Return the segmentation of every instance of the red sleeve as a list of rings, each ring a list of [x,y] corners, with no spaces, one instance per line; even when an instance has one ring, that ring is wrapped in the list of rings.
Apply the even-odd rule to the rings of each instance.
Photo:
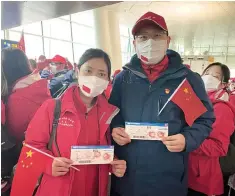
[[[1,124],[3,124],[4,125],[6,121],[5,110],[5,105],[1,99]]]
[[[230,142],[230,137],[234,131],[235,127],[234,124],[234,114],[231,109],[227,104],[223,103],[218,103],[214,105],[214,110],[216,118],[216,120],[213,125],[213,129],[209,137],[202,143],[198,149],[193,152],[193,153],[210,157],[219,157],[224,156],[226,155],[228,150],[228,146]]]
[[[50,136],[50,131],[52,126],[52,122],[54,107],[54,100],[50,99],[45,102],[44,103],[38,110],[31,121],[26,132],[25,138],[25,142],[30,145],[47,153],[52,155],[52,152],[47,149],[47,146],[49,142]],[[44,173],[51,175],[52,173],[52,165],[53,159],[49,159],[49,160],[45,169]]]

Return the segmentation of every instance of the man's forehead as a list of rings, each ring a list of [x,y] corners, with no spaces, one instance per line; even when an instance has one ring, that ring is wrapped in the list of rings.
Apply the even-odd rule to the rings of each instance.
[[[147,32],[145,33],[152,32],[164,32],[164,30],[158,26],[156,25],[146,25],[142,27],[137,34],[140,33],[144,33]]]

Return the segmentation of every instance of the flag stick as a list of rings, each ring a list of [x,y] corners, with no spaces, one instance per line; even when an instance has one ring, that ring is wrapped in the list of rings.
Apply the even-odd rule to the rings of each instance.
[[[173,94],[169,97],[167,101],[159,112],[158,115],[159,116],[162,112],[166,106],[172,98],[177,92],[179,89],[183,84],[186,80],[186,78],[185,78],[176,89]]]
[[[44,154],[44,155],[49,157],[60,162],[64,162],[60,160],[61,159],[56,158],[53,156],[38,149],[28,144],[24,143],[24,146],[28,147],[40,153]],[[73,166],[70,166],[71,168],[77,171],[81,171],[80,170]]]

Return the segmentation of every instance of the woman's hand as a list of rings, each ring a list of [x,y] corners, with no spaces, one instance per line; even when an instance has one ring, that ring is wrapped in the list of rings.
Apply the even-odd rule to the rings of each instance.
[[[111,162],[112,168],[112,172],[115,176],[119,177],[123,177],[126,171],[126,161],[122,160],[113,160],[115,161]]]
[[[57,157],[53,160],[52,167],[52,176],[56,177],[60,176],[64,176],[69,170],[69,168],[73,162],[72,160],[62,157]]]

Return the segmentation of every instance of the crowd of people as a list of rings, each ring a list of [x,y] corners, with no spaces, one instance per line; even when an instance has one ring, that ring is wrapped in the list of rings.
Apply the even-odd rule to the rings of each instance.
[[[179,54],[169,49],[170,37],[165,20],[162,16],[148,11],[135,24],[132,31],[136,53],[122,70],[116,70],[112,76],[112,63],[107,53],[100,49],[89,49],[84,52],[77,64],[71,64],[65,57],[58,55],[48,60],[43,54],[36,60],[28,59],[24,52],[19,49],[8,48],[2,49],[1,74],[1,121],[2,151],[1,182],[2,192],[4,196],[10,195],[13,168],[17,163],[22,147],[22,141],[54,157],[46,166],[39,184],[34,191],[34,195],[39,196],[183,196],[235,196],[235,79],[230,77],[229,67],[219,62],[212,63],[204,70],[201,76],[191,70],[189,65],[184,65]],[[114,145],[115,158],[109,165],[78,165],[79,172],[70,168],[73,163],[70,159],[70,151],[72,145],[83,146],[95,146]],[[189,125],[183,109],[178,105],[169,101],[184,80],[188,81],[198,99],[206,110]],[[168,124],[168,134],[160,140],[136,139],[131,138],[126,131],[126,122],[143,123],[148,123],[148,127],[158,123]],[[58,103],[60,106],[59,119],[56,125],[56,136],[51,141],[51,135],[54,128],[54,117]],[[111,183],[110,194],[109,191],[109,183]],[[112,176],[109,180],[109,172]]]

